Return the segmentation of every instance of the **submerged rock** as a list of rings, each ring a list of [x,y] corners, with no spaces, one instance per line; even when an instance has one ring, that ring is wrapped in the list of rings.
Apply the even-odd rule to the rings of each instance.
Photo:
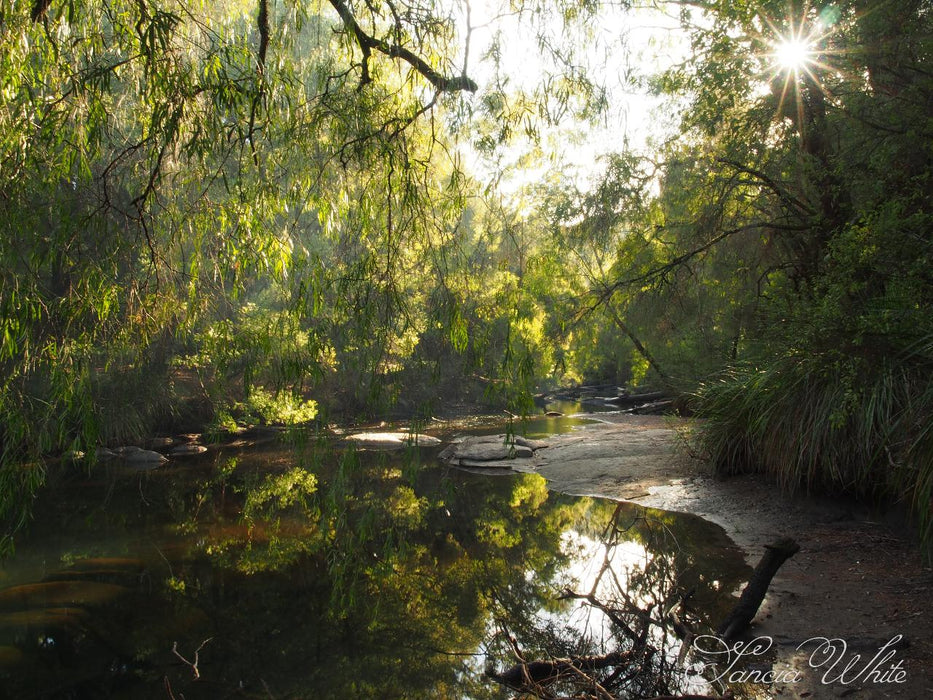
[[[101,605],[110,602],[126,593],[127,589],[119,585],[89,581],[51,581],[16,586],[0,591],[0,611],[12,611],[11,614],[36,608],[43,609],[45,612],[59,614],[55,609],[69,609],[73,607],[81,607]],[[4,624],[16,621],[9,615],[4,615],[0,620]]]
[[[168,461],[165,456],[157,452],[148,450],[144,450],[140,448],[136,448],[128,452],[123,452],[121,455],[128,463],[140,465],[147,465],[152,466],[161,464]]]
[[[192,456],[202,454],[208,451],[204,445],[190,444],[183,444],[170,449],[169,454],[173,456]]]
[[[67,567],[66,571],[93,571],[101,569],[115,569],[132,571],[138,573],[142,572],[146,568],[146,564],[142,559],[130,557],[89,557],[76,560],[71,565]]]
[[[42,583],[65,581],[87,581],[103,583],[111,583],[123,586],[131,586],[138,585],[146,568],[145,562],[140,559],[116,557],[97,557],[78,560],[64,569],[50,573],[43,578]]]
[[[423,434],[404,432],[365,432],[345,436],[344,441],[362,448],[375,449],[400,449],[410,445],[421,446],[436,446],[442,442],[438,438]]]
[[[8,630],[25,631],[47,630],[51,628],[66,628],[75,626],[89,617],[89,612],[81,607],[66,606],[45,608],[33,606],[25,609],[0,613],[0,634]]]
[[[21,663],[25,657],[21,650],[14,646],[5,645],[0,647],[0,669],[8,670],[14,668]]]

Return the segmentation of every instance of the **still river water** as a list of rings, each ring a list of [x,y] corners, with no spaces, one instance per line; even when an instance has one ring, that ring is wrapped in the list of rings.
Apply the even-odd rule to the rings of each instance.
[[[696,615],[713,623],[725,613],[731,592],[749,576],[743,557],[719,528],[696,517],[549,492],[543,479],[533,474],[473,474],[439,464],[436,448],[393,453],[340,450],[325,441],[298,435],[260,447],[220,450],[144,472],[118,463],[97,466],[89,478],[81,469],[46,490],[15,556],[0,565],[0,698],[500,698],[514,695],[483,675],[488,668],[502,669],[516,661],[505,641],[511,634],[530,657],[606,651],[618,633],[599,612],[559,597],[567,589],[608,599],[619,593],[637,608],[662,599],[675,587],[687,592]],[[523,431],[535,437],[572,428],[581,421],[560,419],[529,423]]]

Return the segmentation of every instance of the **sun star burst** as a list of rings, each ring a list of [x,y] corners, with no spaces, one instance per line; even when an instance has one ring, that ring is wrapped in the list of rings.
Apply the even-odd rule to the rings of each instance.
[[[780,39],[775,43],[773,57],[775,63],[778,68],[788,71],[799,71],[803,69],[814,60],[815,53],[811,42],[805,38],[795,37],[785,37]]]

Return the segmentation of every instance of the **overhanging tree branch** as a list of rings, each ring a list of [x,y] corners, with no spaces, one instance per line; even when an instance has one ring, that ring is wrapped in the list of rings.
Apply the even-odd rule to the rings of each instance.
[[[747,225],[721,231],[704,243],[688,251],[633,277],[619,279],[610,284],[601,281],[585,295],[593,300],[588,304],[578,308],[571,318],[571,325],[575,325],[600,307],[605,307],[616,325],[631,341],[639,353],[657,373],[662,380],[669,379],[658,365],[655,359],[634,334],[630,328],[612,305],[612,299],[619,290],[641,284],[649,284],[663,278],[686,265],[694,258],[706,252],[725,239],[737,234],[758,230],[773,230],[790,231],[805,230],[805,225],[784,224],[772,222],[755,222]]]
[[[789,204],[796,209],[806,214],[811,215],[815,214],[812,208],[804,202],[794,196],[772,178],[763,172],[754,168],[732,160],[724,158],[718,158],[717,162],[731,167],[740,172],[750,175],[758,180],[770,189],[783,201]]]
[[[477,84],[465,75],[455,76],[446,76],[433,69],[428,62],[410,50],[398,44],[390,43],[366,33],[362,28],[350,8],[344,0],[329,0],[332,7],[336,10],[344,25],[353,35],[363,54],[361,86],[371,81],[368,64],[374,50],[392,58],[400,59],[407,63],[419,73],[439,92],[455,92],[462,91],[475,92],[478,88]]]
[[[714,247],[723,240],[737,234],[758,230],[800,231],[809,228],[804,225],[781,224],[773,222],[758,222],[722,231],[697,247],[643,273],[632,277],[618,280],[608,285],[602,285],[599,290],[593,291],[588,295],[596,297],[594,302],[576,314],[575,320],[578,320],[603,304],[618,290],[638,284],[650,283],[666,276],[695,257]]]

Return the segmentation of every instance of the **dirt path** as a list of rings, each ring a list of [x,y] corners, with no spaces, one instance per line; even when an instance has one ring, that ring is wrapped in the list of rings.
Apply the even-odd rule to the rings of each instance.
[[[933,698],[933,612],[929,604],[933,590],[933,571],[922,566],[919,551],[902,522],[853,503],[840,500],[782,496],[776,488],[750,476],[717,481],[704,474],[701,465],[678,452],[678,432],[686,424],[655,416],[604,415],[604,422],[549,439],[551,447],[539,451],[533,463],[520,470],[542,473],[553,489],[567,493],[632,500],[646,506],[693,513],[720,524],[737,544],[744,548],[752,565],[760,558],[764,545],[786,535],[800,543],[801,551],[778,572],[750,633],[769,637],[777,654],[772,670],[782,672],[784,682],[747,684],[748,697],[813,698]],[[830,662],[817,670],[810,667],[807,654],[797,651],[798,645],[814,637],[842,638],[848,644],[843,661],[830,670]],[[884,645],[901,634],[903,639],[896,647],[880,652]],[[837,678],[850,661],[853,665],[843,678]],[[786,682],[798,671],[799,679]],[[805,649],[816,650],[815,641]]]

